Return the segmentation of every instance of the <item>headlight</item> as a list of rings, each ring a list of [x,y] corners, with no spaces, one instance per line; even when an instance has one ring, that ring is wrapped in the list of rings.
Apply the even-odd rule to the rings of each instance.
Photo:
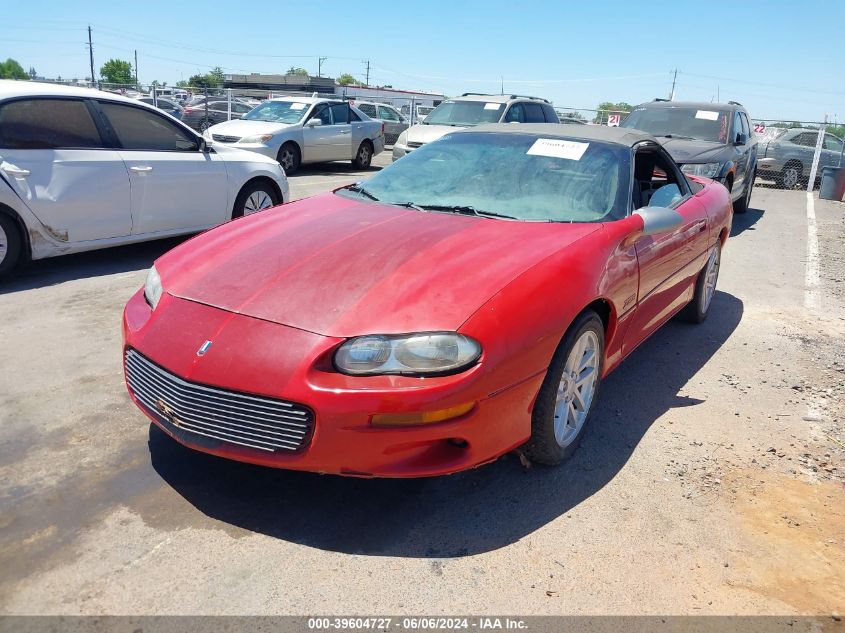
[[[273,138],[273,135],[269,134],[263,135],[258,135],[246,137],[242,138],[238,143],[248,144],[261,143],[265,143],[269,141]]]
[[[718,162],[712,163],[690,164],[684,164],[681,168],[683,172],[691,175],[707,177],[708,178],[715,178],[720,174],[722,167],[722,163]]]
[[[398,137],[396,143],[396,145],[407,145],[407,141],[408,133],[407,129],[403,131],[402,131]]]
[[[481,344],[466,336],[452,332],[427,332],[402,335],[370,335],[350,339],[338,348],[334,357],[334,366],[342,373],[354,375],[407,374],[414,375],[450,374],[461,371],[476,362],[481,354]]]
[[[154,311],[163,293],[163,289],[160,277],[154,265],[149,270],[145,283],[144,290],[144,295],[147,302]]]

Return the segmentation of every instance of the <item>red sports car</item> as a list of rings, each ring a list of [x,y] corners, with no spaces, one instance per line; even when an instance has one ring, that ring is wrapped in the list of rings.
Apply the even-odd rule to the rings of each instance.
[[[591,414],[601,380],[647,337],[677,312],[695,323],[706,318],[716,286],[721,250],[731,229],[732,213],[728,190],[710,180],[685,176],[653,137],[630,129],[563,125],[498,124],[452,133],[409,154],[362,183],[239,219],[194,238],[161,257],[150,271],[146,284],[127,304],[123,321],[125,378],[132,400],[165,432],[189,447],[231,459],[282,468],[356,476],[411,477],[450,473],[484,464],[519,446],[534,461],[556,465],[575,450]]]

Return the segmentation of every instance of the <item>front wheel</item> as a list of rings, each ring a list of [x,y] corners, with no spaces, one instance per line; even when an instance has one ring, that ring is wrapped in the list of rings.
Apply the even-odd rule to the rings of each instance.
[[[371,164],[373,156],[373,148],[369,141],[363,141],[359,147],[356,156],[352,162],[354,168],[361,170],[365,170],[369,168]]]
[[[786,189],[792,190],[799,186],[802,176],[802,166],[792,163],[784,167],[778,179],[778,184],[779,184]]]
[[[548,465],[556,465],[567,459],[575,451],[581,440],[592,410],[600,383],[604,356],[604,327],[600,318],[594,311],[586,311],[570,327],[556,351],[537,397],[532,415],[532,434],[524,450],[531,460]]]
[[[269,183],[261,182],[254,182],[246,185],[239,194],[236,200],[232,216],[234,218],[253,214],[279,204],[279,200],[274,188]]]
[[[756,173],[751,171],[750,178],[746,178],[747,182],[744,193],[740,199],[733,203],[733,207],[734,213],[741,214],[746,212],[749,207]]]
[[[283,169],[286,175],[292,175],[298,170],[301,162],[301,155],[298,147],[295,143],[289,142],[282,145],[277,156],[277,160]]]
[[[702,323],[707,317],[716,288],[720,266],[721,248],[721,242],[718,240],[696,282],[695,289],[692,301],[678,314],[681,319],[692,323]]]

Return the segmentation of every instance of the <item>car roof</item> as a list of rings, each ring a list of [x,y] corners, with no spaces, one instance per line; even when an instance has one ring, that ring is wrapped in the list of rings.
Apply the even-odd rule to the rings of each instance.
[[[108,92],[93,89],[30,81],[0,80],[0,99],[31,96],[38,97],[65,96],[98,99],[109,99],[115,101],[121,101],[131,104],[138,104],[139,100]]]
[[[628,128],[597,126],[545,123],[495,123],[493,124],[484,124],[469,128],[461,132],[496,132],[501,133],[524,134],[541,137],[556,137],[606,142],[631,147],[639,143],[648,142],[659,144],[654,137],[644,132]]]
[[[284,96],[275,97],[267,101],[282,101],[312,104],[326,102],[343,102],[342,98],[311,97],[309,96],[292,96],[286,95]]]
[[[678,107],[693,108],[703,110],[729,111],[739,109],[744,110],[743,105],[736,103],[720,103],[697,101],[677,101],[657,100],[640,104],[635,108],[669,108]]]
[[[491,94],[469,93],[464,94],[448,99],[448,101],[472,101],[496,103],[507,103],[516,100],[538,101],[540,102],[549,103],[546,99],[522,95],[508,94]]]
[[[384,106],[396,109],[393,105],[387,103],[371,101],[359,100],[355,100],[355,107],[361,104],[368,105],[373,105]]]

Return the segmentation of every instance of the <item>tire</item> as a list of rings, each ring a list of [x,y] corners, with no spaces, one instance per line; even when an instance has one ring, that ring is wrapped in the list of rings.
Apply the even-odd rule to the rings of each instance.
[[[278,194],[270,183],[265,181],[256,181],[246,184],[240,191],[236,199],[232,215],[233,219],[239,217],[250,215],[279,204]]]
[[[696,282],[693,298],[678,315],[681,320],[692,323],[701,323],[707,319],[718,280],[721,256],[721,241],[717,241],[705,265],[700,273]]]
[[[199,132],[203,133],[213,126],[214,122],[208,118],[204,118],[199,125]]]
[[[792,162],[784,166],[784,167],[777,179],[777,184],[786,189],[795,189],[800,185],[803,177],[803,167],[800,163]]]
[[[11,273],[19,262],[23,249],[23,241],[19,230],[14,220],[4,213],[0,213],[0,279]]]
[[[360,145],[356,154],[356,157],[352,160],[352,164],[355,169],[362,170],[369,169],[373,156],[373,147],[369,140],[364,140]]]
[[[733,207],[734,213],[739,214],[745,213],[749,207],[751,196],[756,175],[756,171],[752,171],[750,178],[746,178],[747,183],[742,197],[733,203]]]
[[[600,384],[604,358],[604,326],[599,316],[590,310],[581,314],[568,329],[554,355],[537,397],[532,414],[532,430],[531,437],[525,447],[525,452],[530,460],[547,465],[557,465],[569,458],[580,444],[592,412]]]
[[[281,166],[286,175],[292,175],[299,169],[301,162],[301,153],[296,143],[288,142],[282,145],[277,155],[277,160]]]

